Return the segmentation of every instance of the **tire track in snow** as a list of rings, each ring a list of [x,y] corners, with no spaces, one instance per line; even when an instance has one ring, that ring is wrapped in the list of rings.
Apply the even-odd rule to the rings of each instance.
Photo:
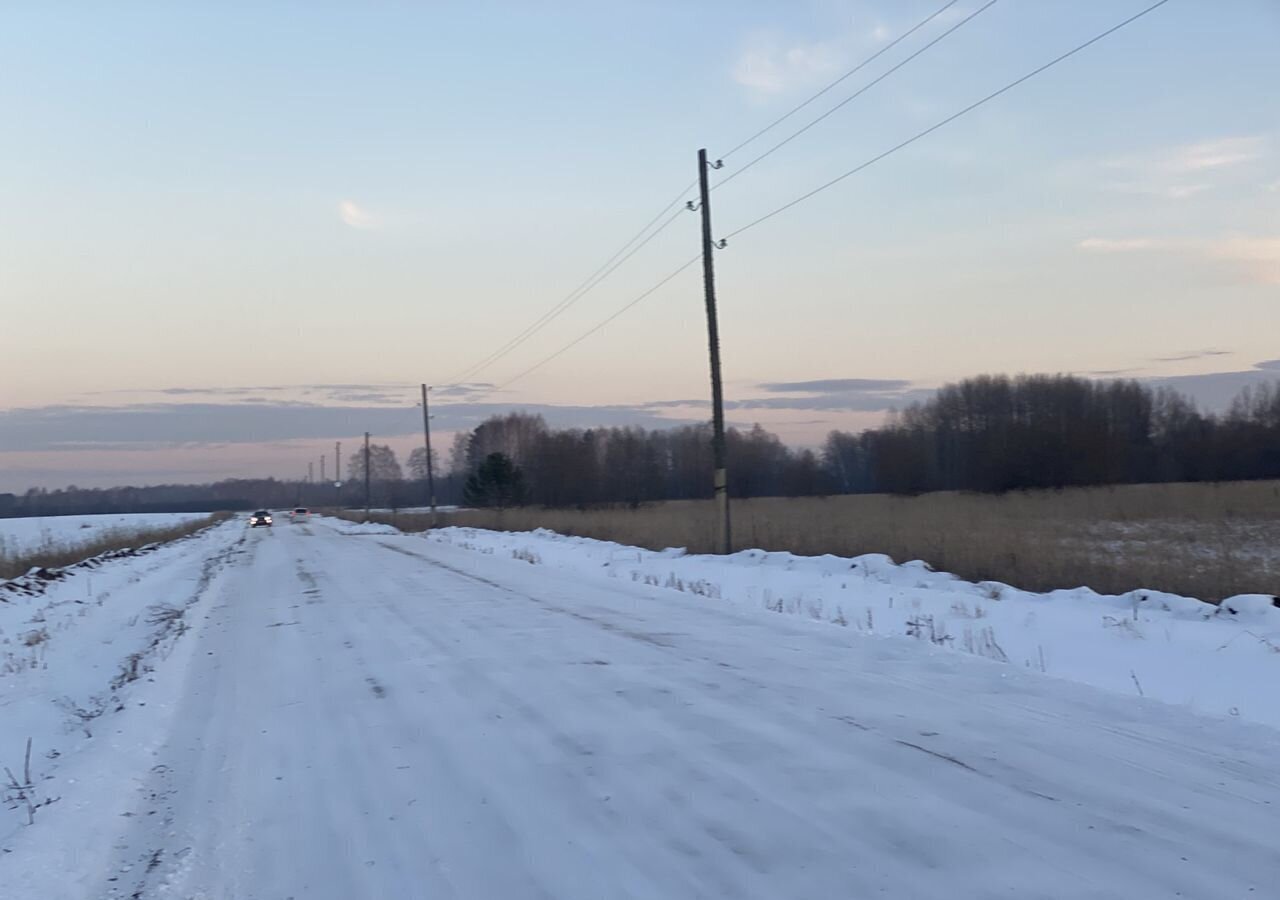
[[[381,546],[471,582],[497,589],[506,594],[528,601],[549,612],[566,615],[610,633],[632,637],[633,631],[619,627],[597,615],[586,615],[546,601],[529,593],[383,541],[377,541]],[[569,755],[593,756],[595,751],[582,742],[554,733],[555,723],[522,700],[518,692],[506,688],[477,669],[468,676],[520,714],[522,722],[552,733],[552,741]],[[1014,781],[1006,782],[947,753],[898,738],[880,728],[860,725],[887,749],[894,745],[905,746],[957,766],[976,776],[991,780],[994,784],[1043,801],[1057,802],[1057,798]],[[616,691],[618,701],[634,706],[638,714],[650,713],[678,702],[675,698],[706,687],[709,682],[693,685],[671,681],[655,695],[651,690],[624,689]],[[718,716],[704,716],[694,724],[701,730],[732,731],[740,726],[737,705],[725,702]],[[707,825],[708,831],[736,854],[748,859],[754,857],[747,839],[730,840],[731,829],[723,825]],[[383,604],[411,630],[427,636],[395,603],[387,601]],[[741,742],[745,744],[775,737],[743,729]],[[711,658],[702,658],[682,652],[683,661],[696,664],[712,663]],[[738,788],[747,791],[753,789],[745,771],[738,779]],[[416,580],[396,579],[409,591],[421,582]],[[767,687],[759,681],[747,681],[746,690],[753,690]],[[691,777],[707,782],[706,774],[692,770]],[[665,649],[678,650],[675,644],[659,643]],[[798,728],[804,724],[800,717],[793,723]],[[936,736],[938,732],[927,732],[923,736]],[[839,836],[831,833],[830,837],[834,842]],[[688,719],[687,712],[679,718]]]
[[[1085,702],[1131,711],[1123,720],[1142,720],[1142,725],[1150,730],[1152,714],[1157,721],[1179,722],[1197,719],[1163,707],[1141,706],[1134,708],[1119,700],[1103,698],[1087,687],[1059,685],[1051,686],[1033,676],[1024,679],[1012,672],[1012,696],[1043,697],[1044,691],[1077,697],[1077,707],[1054,703],[1039,708],[1013,701],[1004,691],[995,695],[980,693],[965,698],[976,714],[993,716],[1015,732],[1024,730],[1017,718],[1035,711],[1051,727],[1044,730],[1045,738],[1034,740],[1036,756],[1026,757],[1025,749],[1016,756],[972,733],[963,735],[963,744],[974,744],[980,751],[972,755],[944,748],[927,747],[899,726],[886,728],[892,721],[879,716],[871,717],[877,727],[863,726],[898,746],[936,756],[941,752],[974,771],[968,772],[943,758],[938,764],[953,768],[957,778],[974,778],[975,772],[988,782],[1025,796],[1031,805],[1025,807],[996,804],[1002,814],[1001,826],[1018,834],[1034,835],[1041,831],[1047,803],[1072,807],[1071,815],[1081,822],[1079,836],[1069,842],[1089,847],[1091,832],[1125,835],[1142,840],[1184,840],[1188,823],[1182,814],[1182,837],[1175,838],[1158,816],[1159,828],[1130,826],[1131,814],[1116,815],[1116,784],[1098,779],[1099,765],[1096,754],[1102,749],[1107,761],[1101,770],[1132,770],[1138,784],[1155,778],[1168,784],[1159,793],[1178,794],[1183,786],[1205,776],[1200,762],[1214,761],[1214,752],[1199,748],[1185,755],[1180,741],[1168,733],[1158,737],[1140,727],[1123,727],[1084,710]],[[936,668],[939,688],[954,671],[1008,673],[1007,669],[975,659],[973,668],[944,659],[933,660],[914,646],[904,648],[901,642],[874,642],[861,639],[854,646],[892,651],[896,658],[916,669],[910,679],[883,670],[875,673],[876,682],[896,693],[930,691],[934,689],[920,675]],[[1219,757],[1214,769],[1229,768],[1249,784],[1272,787],[1274,767],[1268,767],[1262,756],[1255,754],[1236,763]],[[524,575],[529,569],[507,565],[488,556],[470,555],[488,570],[483,577],[459,570],[459,574],[474,581],[491,584],[519,597],[528,595],[500,583],[498,572]],[[1231,826],[1217,827],[1217,816],[1206,822],[1198,822],[1192,827],[1211,841],[1227,841]],[[1107,846],[1105,853],[1092,852],[1097,860],[1109,859],[1120,872],[1132,852],[1121,845]],[[903,770],[904,788],[910,790],[912,764],[901,753],[896,754],[902,759],[890,767]],[[1143,737],[1142,742],[1150,746],[1151,753],[1135,753],[1133,745],[1125,746],[1129,734]],[[1037,852],[1027,848],[1026,853],[1043,857],[1046,866],[1053,866],[1051,849],[1043,847]],[[1209,736],[1215,727],[1212,721],[1202,722],[1209,747],[1217,742]],[[1175,872],[1159,868],[1160,878],[1177,879]],[[1062,743],[1063,728],[1079,738]],[[794,699],[797,709],[806,705],[806,699],[798,694]],[[1064,877],[1081,877],[1068,867],[1061,870]],[[1135,797],[1134,810],[1151,806]],[[918,732],[921,736],[938,737],[935,730]],[[694,603],[688,608],[703,612],[707,607]],[[797,629],[785,625],[777,630],[790,633]],[[941,775],[930,778],[936,791]],[[886,765],[881,753],[875,760],[876,765]],[[1247,793],[1233,798],[1250,803]],[[577,594],[592,590],[588,585],[582,585]],[[1046,778],[1046,772],[1057,772],[1056,778]],[[956,790],[957,800],[966,792]],[[422,556],[413,551],[402,555]],[[1219,802],[1231,796],[1228,790]],[[688,604],[683,595],[678,601]],[[1118,736],[1118,742],[1106,735]],[[1159,727],[1154,734],[1163,734]]]
[[[173,799],[177,792],[171,768],[162,762],[150,768],[149,776],[137,788],[138,795],[135,806],[121,815],[133,824],[114,843],[120,861],[106,877],[102,892],[103,898],[127,898],[131,900],[144,900],[149,884],[163,865],[178,865],[191,851],[190,847],[166,847],[165,833],[174,823]],[[257,544],[247,540],[248,533],[244,531],[234,543],[211,554],[202,563],[192,594],[183,604],[184,614],[195,609],[199,603],[212,593],[220,577],[239,560],[241,565],[251,565],[256,555]]]

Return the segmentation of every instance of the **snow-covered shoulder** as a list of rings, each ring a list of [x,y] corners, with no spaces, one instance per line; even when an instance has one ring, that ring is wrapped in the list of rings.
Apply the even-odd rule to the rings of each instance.
[[[605,576],[690,594],[692,602],[723,602],[759,612],[799,616],[873,636],[908,638],[928,648],[958,651],[1113,691],[1182,705],[1202,713],[1236,717],[1280,728],[1280,696],[1273,688],[1280,676],[1280,609],[1274,596],[1257,594],[1232,597],[1218,604],[1153,590],[1136,590],[1120,595],[1101,595],[1086,587],[1037,594],[996,582],[967,582],[917,560],[898,564],[882,554],[807,557],[785,552],[746,550],[727,556],[694,555],[677,548],[655,551],[547,531],[501,532],[455,527],[427,532],[429,540],[590,575]]]
[[[344,535],[379,535],[400,534],[399,528],[386,524],[371,522],[355,522],[333,517],[324,516],[314,518],[313,523],[332,530]]]
[[[196,611],[224,564],[237,553],[243,531],[234,523],[225,523],[190,539],[142,548],[148,551],[113,552],[39,578],[29,577],[8,582],[27,589],[0,593],[0,800],[0,897],[98,897],[104,867],[115,851],[110,840],[154,769],[154,755],[167,734],[191,641],[182,636],[203,621]]]

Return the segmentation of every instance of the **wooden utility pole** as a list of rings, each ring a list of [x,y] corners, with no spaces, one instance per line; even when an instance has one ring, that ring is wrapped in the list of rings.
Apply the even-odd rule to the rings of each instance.
[[[702,251],[713,407],[713,434],[712,443],[714,470],[714,488],[720,532],[720,552],[727,554],[732,552],[730,508],[728,491],[721,369],[713,258],[715,246],[712,236],[711,213],[709,198],[708,163],[705,148],[698,151],[698,168],[702,233]],[[718,161],[714,167],[721,167]]]
[[[428,394],[430,389],[427,385],[421,384],[424,428],[424,438],[426,457],[426,466],[428,497],[432,527],[436,527],[436,499],[434,488],[433,467],[430,434],[430,420]]]
[[[371,471],[370,464],[370,433],[364,432],[364,481],[365,503],[365,521],[369,521],[371,503],[370,498]]]

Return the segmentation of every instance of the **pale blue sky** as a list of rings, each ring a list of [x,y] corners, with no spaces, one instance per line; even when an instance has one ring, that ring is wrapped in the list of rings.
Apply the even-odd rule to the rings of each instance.
[[[416,382],[444,383],[486,356],[576,286],[695,175],[696,148],[719,155],[930,13],[944,2],[502,3],[14,3],[0,5],[0,297],[6,317],[0,368],[0,486],[294,473],[333,439],[397,427],[388,406],[411,406]],[[884,407],[942,382],[986,371],[1120,372],[1153,379],[1238,371],[1240,383],[1265,375],[1254,364],[1280,356],[1280,53],[1280,5],[1272,0],[1177,0],[977,112],[735,240],[718,255],[727,392],[743,422],[759,418],[795,443],[814,443],[827,428],[874,424]],[[1143,0],[1001,0],[927,53],[714,195],[719,235],[841,173],[1147,5]],[[694,268],[589,340],[501,392],[440,413],[443,432],[496,407],[530,403],[579,424],[704,415],[699,406],[653,405],[707,394],[699,272]],[[579,335],[697,251],[697,217],[687,214],[558,320],[473,380],[501,383]],[[979,5],[966,0],[726,165],[725,173],[874,77]],[[777,400],[762,384],[852,378],[904,381],[900,394],[860,391]],[[346,407],[303,421],[282,403]],[[138,427],[154,404],[194,404]],[[177,424],[195,416],[208,424],[197,434]]]

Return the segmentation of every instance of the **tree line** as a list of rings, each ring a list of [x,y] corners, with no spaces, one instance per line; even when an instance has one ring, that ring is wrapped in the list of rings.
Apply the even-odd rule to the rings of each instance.
[[[932,398],[892,415],[884,427],[855,435],[833,431],[822,455],[841,492],[915,493],[936,490],[999,491],[1131,483],[1222,481],[1280,478],[1280,382],[1242,390],[1224,415],[1204,414],[1185,395],[1166,387],[1155,389],[1131,380],[1094,381],[1074,376],[981,376],[941,388]]]
[[[456,434],[450,457],[449,472],[464,479],[464,501],[470,505],[508,505],[524,503],[556,507],[620,503],[633,505],[660,500],[697,499],[711,497],[711,425],[686,425],[665,429],[631,427],[555,429],[548,426],[542,417],[516,412],[488,419],[471,432]],[[738,496],[809,495],[826,492],[834,485],[825,475],[821,459],[814,450],[789,448],[776,436],[758,425],[746,430],[730,429],[727,435],[731,492]]]
[[[1280,383],[1244,389],[1223,415],[1202,413],[1187,396],[1168,388],[1155,389],[1132,380],[1097,381],[1065,375],[999,376],[979,376],[940,388],[932,398],[890,414],[884,426],[859,433],[831,431],[819,449],[793,448],[759,425],[727,431],[730,493],[734,496],[806,496],[843,493],[916,493],[937,490],[999,491],[1144,482],[1217,481],[1280,478]],[[710,498],[712,465],[710,424],[669,427],[553,428],[540,416],[514,412],[493,417],[454,437],[446,466],[433,458],[437,498],[441,504],[580,506]],[[268,479],[229,480],[214,484],[29,491],[22,495],[0,494],[0,517],[138,511],[194,511],[299,506],[364,506],[364,448],[349,457],[343,486]],[[371,503],[378,507],[403,508],[425,504],[426,455],[420,447],[407,458],[407,477],[391,446],[370,446]]]
[[[1218,481],[1280,478],[1280,382],[1244,389],[1223,415],[1202,413],[1190,398],[1168,387],[1153,388],[1133,380],[1098,381],[1067,375],[979,376],[945,386],[929,399],[892,413],[882,427],[858,433],[831,431],[819,450],[791,448],[761,426],[727,430],[730,493],[734,496],[804,496],[843,493],[916,493],[938,490],[1000,491],[1147,482]],[[711,427],[703,423],[653,431],[639,428],[552,429],[538,416],[515,413],[491,418],[472,431],[456,435],[449,468],[457,477],[474,479],[500,456],[522,483],[504,502],[567,506],[711,497]],[[472,492],[469,503],[486,506],[484,492]]]

